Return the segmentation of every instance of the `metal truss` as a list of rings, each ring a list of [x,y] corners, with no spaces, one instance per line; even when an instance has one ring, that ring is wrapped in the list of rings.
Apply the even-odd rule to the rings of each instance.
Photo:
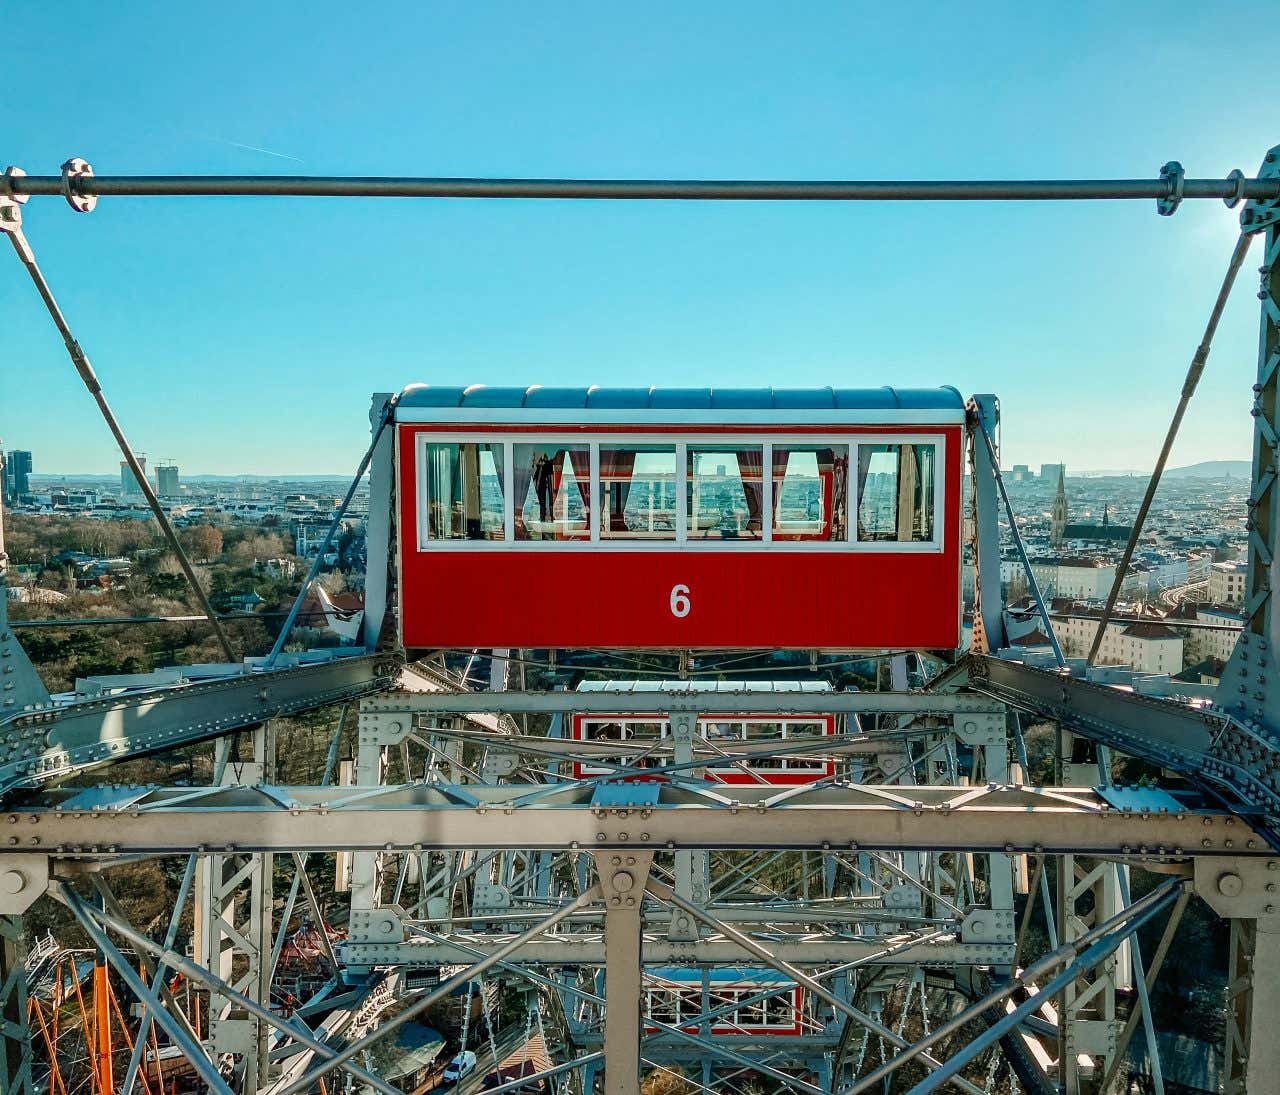
[[[275,669],[261,670],[259,658],[237,663],[190,666],[127,677],[104,678],[93,692],[28,706],[0,720],[4,754],[0,761],[0,798],[18,788],[36,786],[132,758],[205,741],[276,718],[291,715],[385,690],[395,678],[383,668],[389,661],[357,650],[332,650],[280,656]]]
[[[144,1010],[124,1088],[138,1080],[151,1024],[185,1057],[198,1081],[221,1095],[290,1095],[355,1086],[394,1095],[397,1089],[369,1068],[368,1051],[454,992],[493,978],[517,987],[556,1031],[558,1063],[541,1074],[562,1095],[637,1095],[642,1070],[680,1070],[694,1087],[722,1092],[747,1071],[794,1092],[865,1092],[897,1078],[919,1095],[948,1086],[973,1094],[992,1090],[1004,1053],[1028,1089],[1082,1095],[1111,1087],[1139,1024],[1147,1035],[1156,1091],[1162,1087],[1148,998],[1191,890],[1232,923],[1226,1092],[1258,1095],[1280,1074],[1275,1023],[1280,950],[1280,694],[1276,681],[1280,427],[1280,149],[1272,150],[1255,178],[1191,179],[1173,162],[1153,180],[878,182],[95,177],[83,160],[68,160],[61,177],[28,177],[12,168],[0,179],[0,227],[32,270],[19,208],[28,195],[59,193],[83,213],[103,194],[249,194],[731,200],[913,200],[1146,198],[1169,216],[1185,197],[1244,202],[1242,232],[1265,234],[1246,630],[1212,706],[1189,708],[1109,687],[1107,670],[1007,658],[999,583],[998,401],[975,396],[973,527],[978,606],[973,656],[923,693],[909,693],[897,664],[890,694],[759,691],[504,692],[506,651],[492,651],[492,692],[474,695],[443,673],[406,670],[379,656],[395,600],[394,575],[379,562],[368,574],[363,648],[178,669],[88,683],[76,696],[49,697],[6,624],[0,540],[0,836],[0,1089],[34,1092],[20,918],[46,892],[64,904]],[[1022,710],[1186,777],[1193,790],[1062,787],[1028,786],[1009,761],[1008,709]],[[324,921],[307,864],[332,853],[352,906],[346,939],[322,944],[326,982],[290,1016],[272,1004],[273,977],[298,902]],[[315,785],[280,787],[274,775],[272,718],[360,699],[359,738],[350,774],[333,786],[337,741]],[[212,787],[56,787],[102,765],[210,739],[252,729],[253,759],[221,770]],[[162,944],[129,923],[110,886],[112,867],[144,856],[186,856],[179,897]],[[785,744],[707,743],[696,735],[698,715],[744,713],[843,715],[845,733]],[[369,559],[393,559],[394,449],[382,393],[371,407]],[[563,736],[569,713],[628,714],[657,707],[671,724],[671,738],[650,744],[576,742]],[[761,756],[836,757],[841,776],[792,787],[716,783],[717,772],[751,773]],[[743,1008],[773,1007],[797,991],[800,1033],[780,1036],[724,1029]],[[1057,857],[1058,904],[1043,900],[1051,949],[1029,962],[1023,950],[1032,901],[1048,893],[1048,857]],[[207,1030],[195,1029],[169,990],[165,972],[178,971],[207,995]],[[717,997],[716,971],[748,967],[775,975],[745,999]],[[1136,929],[1168,909],[1172,916],[1148,969],[1133,940]],[[675,1020],[655,1002],[675,970],[691,985]],[[1136,901],[1128,893],[1129,868],[1173,876]],[[272,882],[277,856],[292,862],[293,884],[277,915]],[[969,1001],[931,1022],[926,985]],[[191,957],[174,949],[188,901],[198,929]],[[94,391],[89,362],[51,304],[78,371]],[[1130,982],[1140,998],[1125,1021],[1116,1001]],[[528,715],[551,717],[545,737],[515,723]],[[606,767],[608,775],[574,779],[572,761]],[[979,1020],[987,1029],[957,1050],[957,1032]],[[1021,932],[1014,925],[1015,892],[1029,892]],[[1056,1061],[1038,1040],[1059,1036]]]

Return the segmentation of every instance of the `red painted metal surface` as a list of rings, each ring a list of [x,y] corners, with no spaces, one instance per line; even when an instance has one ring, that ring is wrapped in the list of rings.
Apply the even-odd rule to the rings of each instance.
[[[888,427],[804,426],[805,437],[828,436],[838,445],[842,434],[936,434],[945,437],[943,551],[804,549],[783,544],[729,550],[700,544],[681,548],[625,550],[577,542],[526,549],[490,544],[418,550],[415,434],[442,430],[434,424],[401,424],[398,434],[397,467],[400,625],[402,641],[409,648],[525,647],[859,649],[918,647],[944,649],[960,645],[961,428],[954,426]],[[723,431],[776,436],[783,431],[752,426],[697,426],[681,427],[645,426],[645,432],[685,433],[694,436]],[[672,613],[674,587],[688,587],[689,612],[681,618]],[[450,432],[494,436],[508,427],[452,427]],[[563,436],[575,428],[558,424],[537,429],[538,433]],[[625,427],[590,426],[591,435],[629,432]]]

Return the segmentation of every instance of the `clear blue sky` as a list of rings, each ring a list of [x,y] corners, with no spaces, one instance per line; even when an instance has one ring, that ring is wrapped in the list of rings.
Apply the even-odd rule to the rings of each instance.
[[[1073,468],[1149,468],[1233,242],[1236,218],[1218,202],[1187,203],[1173,219],[1156,217],[1152,203],[986,205],[595,203],[119,198],[77,216],[59,199],[33,199],[25,209],[29,239],[137,448],[194,472],[330,473],[352,469],[366,443],[368,394],[413,382],[716,385],[952,385],[1003,396],[1006,463],[1064,460]],[[1224,13],[1202,3],[904,6],[850,3],[438,4],[86,3],[14,4],[6,10],[4,161],[49,174],[69,155],[85,156],[100,173],[306,173],[738,178],[1153,177],[1166,159],[1181,159],[1192,176],[1254,171],[1279,134],[1265,32],[1275,5],[1243,2]],[[36,471],[113,471],[119,458],[20,265],[5,246],[0,271],[0,438],[35,452]],[[1227,315],[1173,463],[1248,456],[1257,323],[1255,248]]]

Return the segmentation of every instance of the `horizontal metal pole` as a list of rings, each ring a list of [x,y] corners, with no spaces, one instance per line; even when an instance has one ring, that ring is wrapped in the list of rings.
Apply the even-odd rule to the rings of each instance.
[[[95,176],[80,176],[73,180],[74,193],[99,196],[276,196],[555,199],[827,201],[1046,200],[1163,199],[1173,197],[1171,179],[1049,180],[624,180],[508,178],[293,176]],[[1181,196],[1187,199],[1224,198],[1269,199],[1280,197],[1280,179],[1244,179],[1241,192],[1235,179],[1185,179]],[[0,195],[63,196],[65,184],[60,176],[0,176]]]
[[[488,950],[506,941],[510,933],[474,934],[438,943],[412,940],[404,943],[339,943],[336,951],[347,965],[374,966],[456,965],[468,963],[475,948]],[[894,939],[878,936],[837,938],[814,935],[789,939],[772,936],[768,943],[775,956],[799,967],[810,968],[857,962],[883,955]],[[960,965],[1007,964],[1013,960],[1013,943],[960,943],[951,936],[940,941],[911,943],[878,959],[876,965],[927,965],[933,968],[948,968]],[[686,965],[715,968],[742,964],[750,959],[750,953],[730,939],[703,939],[690,942],[670,940],[661,936],[645,934],[642,938],[641,963],[652,966]],[[514,964],[596,967],[605,965],[604,941],[599,934],[555,933],[529,943],[509,961]]]
[[[516,806],[513,801],[543,785],[468,786],[470,801],[458,802],[445,785],[413,784],[381,787],[225,787],[197,794],[187,787],[140,793],[137,789],[92,788],[59,806],[19,807],[0,815],[0,833],[10,836],[7,852],[99,858],[136,852],[167,854],[190,852],[475,849],[738,849],[1040,851],[1151,857],[1270,856],[1270,848],[1243,821],[1220,810],[1190,807],[1173,812],[1133,813],[1112,809],[1091,789],[1043,791],[1027,788],[826,786],[802,789],[773,806],[763,804],[778,788],[731,787],[733,800],[713,799],[667,785],[619,784],[618,792],[633,792],[597,806],[589,795],[568,791],[564,801]]]
[[[482,712],[497,714],[552,713],[611,714],[662,714],[675,711],[693,711],[709,714],[825,713],[988,714],[1004,716],[1004,704],[991,698],[938,693],[822,692],[791,690],[726,692],[690,690],[638,690],[626,692],[593,691],[413,693],[387,693],[362,701],[361,713],[442,715]]]

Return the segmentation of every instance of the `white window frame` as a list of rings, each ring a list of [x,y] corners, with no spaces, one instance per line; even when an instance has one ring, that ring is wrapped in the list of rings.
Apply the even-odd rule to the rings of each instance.
[[[796,432],[788,435],[748,433],[701,434],[692,429],[688,435],[601,432],[583,436],[549,429],[545,433],[513,434],[503,431],[419,431],[415,436],[416,501],[415,505],[417,551],[537,551],[568,552],[594,550],[621,552],[831,552],[909,554],[941,554],[945,549],[947,538],[946,489],[949,454],[946,432],[901,434]],[[934,539],[927,541],[857,541],[857,482],[858,450],[860,445],[934,445],[936,462],[933,495]],[[431,444],[462,444],[467,442],[503,447],[504,540],[430,539],[427,526],[428,465],[425,448]],[[555,541],[515,541],[514,446],[518,444],[564,447],[588,447],[590,455],[590,539]],[[675,454],[675,538],[658,540],[613,540],[600,536],[600,444],[673,447]],[[714,448],[763,446],[762,537],[754,540],[689,539],[687,535],[688,446]],[[773,447],[846,447],[849,454],[844,517],[848,539],[836,541],[775,541],[773,537],[774,509]]]

